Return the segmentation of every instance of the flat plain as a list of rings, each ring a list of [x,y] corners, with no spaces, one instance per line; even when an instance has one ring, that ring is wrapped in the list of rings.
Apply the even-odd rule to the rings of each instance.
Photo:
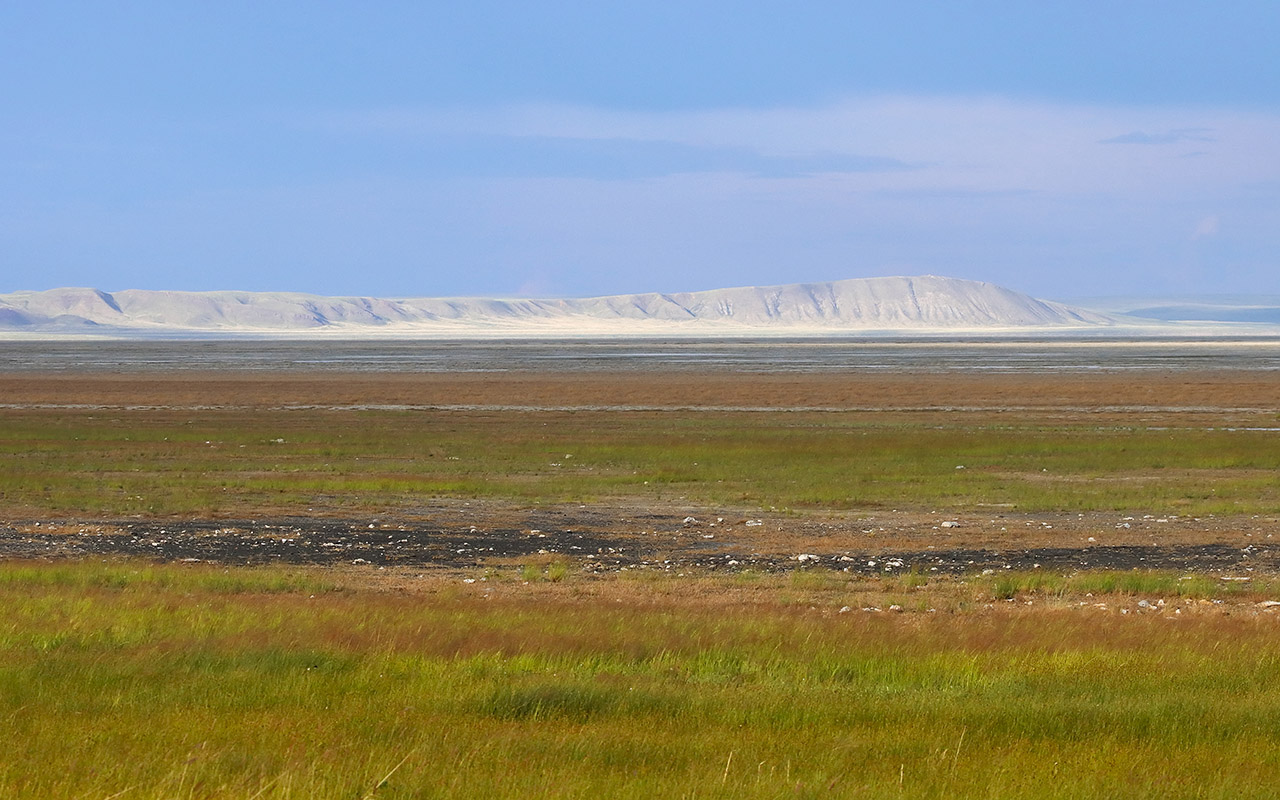
[[[5,716],[3,793],[16,796],[227,797],[609,796],[1268,797],[1280,773],[1279,605],[1280,373],[1266,370],[1107,371],[1084,373],[648,373],[527,371],[496,373],[16,372],[0,376],[0,595],[0,715]]]

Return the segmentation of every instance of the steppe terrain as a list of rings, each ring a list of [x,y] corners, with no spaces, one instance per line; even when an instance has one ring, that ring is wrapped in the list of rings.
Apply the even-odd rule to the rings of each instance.
[[[1055,374],[432,373],[428,374],[11,374],[3,376],[3,414],[15,425],[84,426],[83,435],[55,444],[42,437],[12,453],[1,552],[30,557],[112,552],[237,563],[269,562],[469,567],[557,552],[592,570],[654,565],[773,570],[798,567],[795,557],[849,571],[878,572],[887,561],[901,569],[952,572],[989,568],[1078,567],[1201,569],[1274,568],[1275,489],[1270,468],[1277,455],[1280,373],[1210,372]],[[1222,436],[1250,450],[1249,463],[1214,469],[1199,463],[1165,463],[1162,439]],[[79,471],[44,479],[76,479],[62,496],[29,485],[41,468],[35,453],[74,449]],[[316,464],[314,448],[345,425],[377,437],[403,429],[404,442],[361,442],[348,452],[329,452]],[[755,486],[742,455],[757,447],[765,460],[780,432],[783,460],[766,469],[797,490]],[[1133,442],[1133,464],[1079,452],[1069,467],[1053,460],[1080,446],[1080,437]],[[912,475],[868,477],[864,464],[894,444],[927,452],[903,453]],[[1062,451],[1030,470],[1021,454],[991,449],[1008,436]],[[680,431],[665,453],[624,453],[626,437]],[[142,505],[129,498],[164,494],[166,478],[183,483],[184,503]],[[529,452],[486,460],[497,440],[530,435]],[[378,461],[377,480],[343,494],[342,482]],[[995,476],[1002,486],[964,484],[972,476]],[[1169,496],[1170,487],[1188,486],[1200,498]],[[237,444],[205,438],[238,431]],[[154,469],[131,496],[122,487],[146,475]],[[268,492],[253,484],[265,474],[275,482]],[[444,460],[467,463],[464,480]],[[467,480],[491,484],[483,491],[467,492]],[[728,470],[698,475],[718,461]],[[929,460],[954,454],[940,469]],[[869,435],[880,441],[859,454]],[[186,503],[201,492],[218,497]],[[840,491],[844,468],[850,491]]]
[[[756,373],[680,371],[349,372],[263,371],[9,372],[0,379],[0,715],[5,718],[0,794],[35,797],[311,797],[538,796],[1269,797],[1280,774],[1280,550],[1280,372],[1269,370]]]

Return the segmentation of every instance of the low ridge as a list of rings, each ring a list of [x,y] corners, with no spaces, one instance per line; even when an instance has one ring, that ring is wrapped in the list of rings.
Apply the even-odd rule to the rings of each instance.
[[[1113,324],[1111,317],[1027,296],[989,283],[933,276],[876,278],[666,294],[654,293],[571,299],[429,298],[388,299],[259,292],[195,292],[128,290],[110,293],[94,289],[72,288],[0,295],[0,330],[55,334],[154,335],[173,333],[306,335],[319,332],[395,335],[447,335],[700,334],[768,332],[914,331],[1099,326]]]

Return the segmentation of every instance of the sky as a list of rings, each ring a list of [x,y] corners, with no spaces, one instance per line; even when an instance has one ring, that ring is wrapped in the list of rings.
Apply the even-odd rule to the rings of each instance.
[[[1041,297],[1280,292],[1280,1],[998,0],[808,2],[603,0],[355,2],[0,1],[0,292],[57,288],[290,291],[367,296],[582,296],[928,274],[987,281]]]

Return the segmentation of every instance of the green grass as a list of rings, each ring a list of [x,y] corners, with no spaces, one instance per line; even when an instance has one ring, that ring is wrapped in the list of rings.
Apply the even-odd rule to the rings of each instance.
[[[84,411],[60,410],[0,410],[0,501],[11,513],[144,514],[231,514],[386,511],[411,511],[432,497],[477,497],[536,503],[579,502],[616,498],[795,509],[960,508],[1000,503],[1023,511],[1155,510],[1183,514],[1272,513],[1280,508],[1280,437],[1267,431],[1017,424],[982,417],[867,413],[572,413],[251,411]]]
[[[835,796],[970,797],[1268,797],[1280,778],[1280,645],[1273,616],[1238,614],[1122,616],[1078,609],[1034,614],[1020,605],[956,614],[837,614],[852,584],[808,585],[808,605],[712,602],[715,591],[753,591],[730,577],[688,592],[671,576],[649,593],[620,578],[593,582],[591,598],[575,599],[573,583],[494,581],[488,590],[438,578],[420,593],[374,591],[338,577],[268,569],[233,570],[238,582],[229,587],[214,567],[82,564],[0,566],[0,748],[0,794],[9,797],[525,797],[726,797]],[[922,594],[941,607],[951,595],[981,596],[989,578],[887,587]]]
[[[122,591],[153,587],[166,590],[196,591],[208,593],[227,593],[325,592],[337,590],[338,585],[312,570],[252,570],[193,566],[182,570],[146,563],[131,563],[126,565],[107,563],[89,568],[76,563],[46,564],[7,563],[0,571],[0,590],[28,587],[56,587],[60,589],[81,590],[113,589]]]
[[[1110,571],[1098,570],[1065,575],[1049,572],[1000,572],[991,578],[991,595],[998,599],[1032,596],[1059,598],[1104,595],[1141,596],[1146,599],[1181,598],[1207,599],[1237,597],[1273,588],[1276,582],[1273,578],[1261,576],[1255,580],[1236,582],[1201,574],[1188,574],[1154,570]]]

